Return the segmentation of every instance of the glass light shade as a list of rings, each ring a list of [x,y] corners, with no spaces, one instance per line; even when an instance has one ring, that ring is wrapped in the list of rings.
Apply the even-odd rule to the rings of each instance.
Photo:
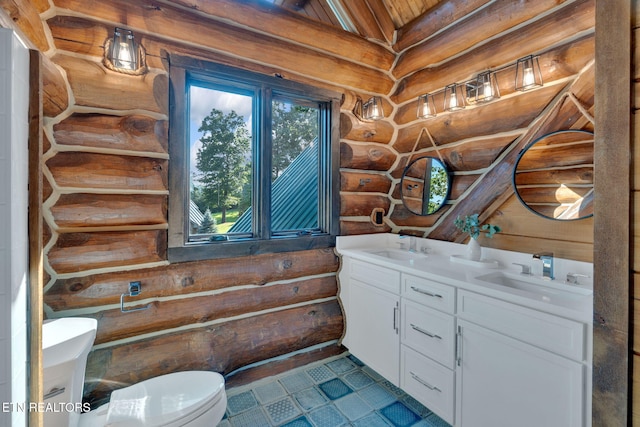
[[[543,82],[539,62],[537,56],[531,55],[517,60],[516,67],[516,74],[515,89],[517,90],[524,91],[532,89],[543,85]]]
[[[433,100],[433,95],[427,93],[419,96],[418,100],[417,117],[420,118],[426,118],[435,117],[437,113],[435,107],[434,98]]]
[[[132,31],[116,28],[114,32],[114,36],[110,47],[109,58],[114,68],[124,70],[132,71],[138,69],[138,51]]]
[[[365,119],[372,120],[379,120],[384,118],[384,113],[382,107],[382,102],[380,97],[374,96],[367,101],[364,106],[364,112],[363,114]]]
[[[486,102],[496,99],[500,97],[499,88],[495,72],[488,71],[478,74],[476,79],[475,90],[475,101],[479,103]]]
[[[444,96],[444,109],[447,111],[456,111],[465,108],[465,102],[464,98],[463,89],[461,85],[455,83],[445,87]]]

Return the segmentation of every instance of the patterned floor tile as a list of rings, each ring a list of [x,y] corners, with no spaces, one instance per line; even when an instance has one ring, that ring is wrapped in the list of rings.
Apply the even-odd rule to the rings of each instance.
[[[358,366],[360,367],[364,367],[366,365],[356,357],[350,354],[346,357],[353,362]]]
[[[426,426],[433,427],[450,427],[450,425],[435,414],[433,414],[424,419],[424,421]]]
[[[343,355],[314,363],[282,374],[270,381],[262,381],[228,390],[228,403],[226,416],[217,427],[338,427],[342,426],[363,427],[451,427],[414,399],[406,394],[351,355]]]
[[[304,410],[310,410],[316,408],[325,404],[327,400],[324,396],[319,390],[314,387],[312,387],[293,394],[293,397]]]
[[[360,397],[367,403],[375,409],[380,409],[391,404],[396,400],[395,396],[394,396],[383,387],[376,383],[357,392]]]
[[[291,397],[287,397],[285,398],[266,405],[264,407],[269,417],[272,421],[274,425],[278,425],[284,422],[292,419],[301,414],[300,410],[294,403]]]
[[[380,381],[384,379],[382,376],[375,371],[366,365],[362,367],[363,372],[365,372],[366,373],[376,381]]]
[[[356,368],[356,364],[347,358],[341,358],[330,362],[326,364],[329,368],[337,374],[340,375],[350,371]]]
[[[391,424],[378,414],[374,412],[352,423],[354,427],[388,427],[393,425]]]
[[[311,423],[307,420],[307,418],[303,416],[298,418],[283,425],[282,427],[313,427]]]
[[[240,414],[229,418],[230,423],[234,427],[271,427],[269,420],[260,407],[258,407],[253,409],[246,411]]]
[[[403,397],[402,396],[401,400],[404,404],[419,416],[425,418],[433,413],[427,408],[411,396],[407,395]]]
[[[355,390],[358,390],[367,386],[373,383],[373,379],[364,373],[360,370],[356,370],[356,371],[348,373],[343,377],[344,381]]]
[[[336,427],[346,425],[349,421],[332,405],[327,405],[313,411],[308,414],[309,419],[311,420],[316,427]]]
[[[320,384],[319,383],[319,387],[326,396],[331,400],[335,400],[344,396],[354,391],[348,386],[339,378],[336,378]]]
[[[367,404],[356,394],[350,394],[334,402],[335,405],[345,417],[352,421],[362,418],[366,415],[373,412],[373,408]]]
[[[280,383],[274,380],[268,383],[260,385],[252,389],[258,401],[263,404],[268,403],[282,397],[286,396],[287,392]]]
[[[306,370],[307,375],[311,377],[315,383],[320,383],[326,381],[335,377],[335,373],[328,368],[324,364],[316,367]]]
[[[384,408],[380,411],[382,415],[396,427],[405,427],[410,426],[414,424],[420,420],[418,416],[400,402],[396,402]]]
[[[393,384],[389,381],[388,380],[384,380],[379,383],[383,386],[393,394],[396,396],[403,396],[405,393],[398,387]]]
[[[303,372],[299,372],[286,376],[279,380],[289,393],[293,393],[313,386],[313,383],[309,377]]]
[[[230,416],[236,415],[249,409],[257,407],[258,403],[252,391],[250,390],[239,394],[228,396],[227,407],[227,411]]]

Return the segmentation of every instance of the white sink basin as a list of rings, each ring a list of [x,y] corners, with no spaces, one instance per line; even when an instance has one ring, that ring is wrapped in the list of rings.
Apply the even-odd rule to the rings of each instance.
[[[555,299],[573,299],[593,295],[593,290],[581,285],[573,285],[560,281],[548,281],[537,277],[507,272],[499,271],[475,277],[476,279],[482,281],[509,288],[516,289],[540,296],[544,301],[551,301]]]
[[[401,261],[413,261],[419,259],[423,259],[427,256],[424,254],[396,249],[379,249],[368,251],[369,254],[381,257],[392,260]]]

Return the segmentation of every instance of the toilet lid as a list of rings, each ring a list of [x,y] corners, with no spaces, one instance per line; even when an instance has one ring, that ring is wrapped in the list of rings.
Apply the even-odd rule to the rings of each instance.
[[[169,424],[179,419],[194,418],[208,409],[221,395],[224,388],[224,379],[219,373],[204,371],[185,371],[155,377],[113,392],[111,396],[106,422],[106,426],[160,426]]]

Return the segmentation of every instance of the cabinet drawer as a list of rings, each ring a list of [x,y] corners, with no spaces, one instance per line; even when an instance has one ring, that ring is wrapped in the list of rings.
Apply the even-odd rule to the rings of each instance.
[[[586,325],[578,322],[534,310],[489,297],[462,290],[458,294],[458,313],[459,317],[511,337],[580,362],[585,359],[585,343]]]
[[[451,286],[430,280],[409,275],[403,274],[402,279],[403,287],[402,292],[402,296],[436,309],[449,313],[454,313],[455,305],[455,288]]]
[[[408,347],[401,345],[401,388],[444,420],[453,425],[454,417],[454,411],[455,381],[454,372],[433,361]]]
[[[402,316],[401,331],[402,329],[402,343],[446,366],[453,369],[454,364],[455,332],[455,321],[452,315],[446,314],[403,298],[401,310]]]
[[[350,277],[368,284],[393,293],[397,295],[400,293],[400,272],[357,260],[352,260],[351,262]]]

